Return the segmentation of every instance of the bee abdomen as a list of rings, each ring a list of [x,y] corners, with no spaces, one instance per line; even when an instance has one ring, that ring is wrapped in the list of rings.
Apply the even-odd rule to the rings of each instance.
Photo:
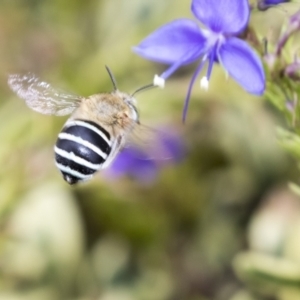
[[[96,171],[100,169],[110,153],[111,149],[110,135],[106,130],[94,122],[83,120],[72,120],[67,122],[58,137],[55,148],[54,147],[55,153],[56,165],[60,170],[65,180],[70,184],[74,184],[81,180],[85,180],[93,176]]]

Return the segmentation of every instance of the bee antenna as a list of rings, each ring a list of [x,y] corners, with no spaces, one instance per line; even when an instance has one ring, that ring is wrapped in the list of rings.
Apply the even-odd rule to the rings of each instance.
[[[132,97],[136,94],[144,90],[146,90],[156,87],[158,87],[152,83],[150,84],[149,84],[137,89],[134,93],[131,94],[131,98]]]
[[[113,85],[114,89],[115,92],[117,89],[117,85],[116,80],[112,72],[109,68],[109,67],[105,65],[105,67],[109,75]]]

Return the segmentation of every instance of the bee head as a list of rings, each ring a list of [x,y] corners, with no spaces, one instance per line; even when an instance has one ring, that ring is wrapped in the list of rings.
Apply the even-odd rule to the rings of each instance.
[[[116,80],[111,71],[107,66],[105,66],[108,73],[112,82],[114,89],[114,93],[121,97],[125,104],[126,103],[127,104],[130,110],[130,116],[138,125],[139,123],[139,115],[136,106],[136,100],[134,97],[134,95],[144,90],[146,90],[150,88],[156,87],[153,83],[143,86],[139,88],[133,93],[130,95],[126,93],[123,93],[118,90]]]

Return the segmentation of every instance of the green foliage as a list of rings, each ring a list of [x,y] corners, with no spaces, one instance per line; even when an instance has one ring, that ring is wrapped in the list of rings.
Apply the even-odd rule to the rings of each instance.
[[[54,165],[53,146],[66,118],[39,115],[31,110],[7,88],[7,74],[13,72],[32,71],[56,86],[84,95],[112,90],[104,65],[108,65],[113,70],[120,89],[129,92],[152,81],[153,75],[160,72],[161,66],[143,60],[132,53],[130,49],[155,28],[173,19],[190,14],[185,1],[134,0],[128,1],[91,0],[87,1],[37,1],[5,0],[0,2],[0,141],[0,299],[53,300],[62,299],[93,300],[174,300],[178,299],[197,300],[264,300],[271,299],[288,300],[299,299],[299,227],[300,213],[298,160],[300,156],[299,118],[300,114],[298,99],[300,92],[297,78],[286,70],[294,62],[299,38],[294,31],[280,55],[275,56],[277,42],[269,38],[269,58],[264,59],[268,78],[267,89],[263,100],[250,97],[232,80],[227,80],[220,67],[215,68],[208,92],[202,91],[195,85],[186,124],[181,123],[182,105],[193,68],[185,68],[168,81],[164,90],[153,90],[137,96],[142,124],[158,127],[170,126],[181,132],[186,154],[182,161],[161,169],[153,182],[143,183],[125,176],[116,180],[108,177],[105,171],[86,183],[72,188],[66,184]],[[296,7],[290,7],[287,14],[278,9],[253,13],[251,25],[258,36],[268,37],[269,28],[275,28],[274,36],[284,35],[288,30],[288,17]],[[262,48],[261,39],[257,38],[260,53]],[[270,102],[276,109],[270,109]]]

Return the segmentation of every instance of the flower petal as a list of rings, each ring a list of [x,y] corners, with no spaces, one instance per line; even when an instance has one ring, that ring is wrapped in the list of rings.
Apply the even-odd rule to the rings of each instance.
[[[107,174],[113,178],[117,178],[124,175],[128,175],[137,179],[141,181],[146,182],[154,180],[157,174],[158,169],[154,160],[149,159],[146,153],[139,149],[134,147],[129,147],[124,149],[116,158],[109,169],[107,169]]]
[[[260,95],[264,92],[265,86],[265,75],[262,63],[258,56],[251,48],[247,43],[237,38],[230,38],[221,46],[218,52],[218,59],[221,64],[226,70],[229,74],[232,77],[248,92],[253,94]]]
[[[266,5],[275,5],[287,2],[290,2],[290,0],[262,0],[264,1],[259,1]]]
[[[187,94],[185,99],[183,112],[182,119],[183,123],[185,122],[188,108],[191,94],[194,83],[197,77],[201,71],[204,65],[205,61],[203,59],[201,62],[194,73],[191,80],[189,85]]]
[[[143,40],[138,46],[133,48],[134,52],[147,59],[163,63],[172,64],[181,60],[181,64],[187,64],[197,59],[204,50],[206,39],[200,30],[197,23],[188,19],[178,19],[159,28]]]
[[[290,2],[290,0],[259,0],[257,4],[257,8],[262,11],[264,11],[274,6],[278,5],[282,3]]]
[[[240,32],[244,29],[248,22],[249,18],[250,11],[249,7],[248,0],[192,0],[192,4],[191,9],[194,15],[205,25],[214,32],[235,34]]]

